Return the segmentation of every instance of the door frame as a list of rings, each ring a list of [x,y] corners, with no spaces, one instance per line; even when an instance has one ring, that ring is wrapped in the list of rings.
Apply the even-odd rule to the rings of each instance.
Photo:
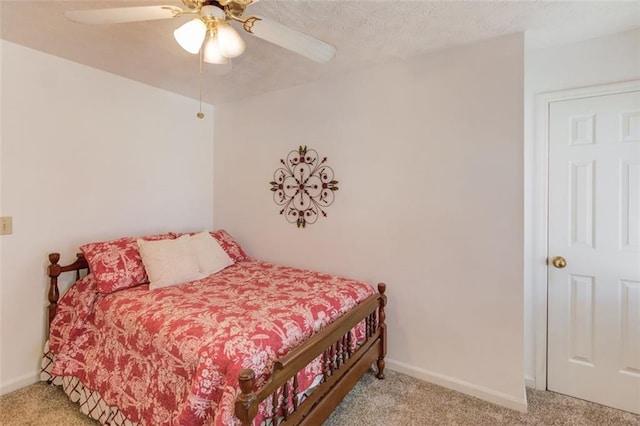
[[[532,220],[531,225],[533,229],[531,240],[528,244],[532,254],[531,262],[531,274],[533,282],[534,301],[533,312],[535,335],[535,388],[541,390],[547,390],[547,344],[548,316],[548,195],[549,115],[551,103],[560,101],[623,93],[631,91],[640,90],[640,80],[633,80],[624,82],[543,93],[536,96],[533,172],[534,176],[532,196]]]

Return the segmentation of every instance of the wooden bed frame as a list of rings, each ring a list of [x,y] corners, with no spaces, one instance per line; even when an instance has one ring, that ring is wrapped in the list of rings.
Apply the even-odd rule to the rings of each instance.
[[[322,423],[375,362],[378,370],[377,378],[384,379],[385,359],[387,348],[387,337],[385,308],[387,301],[385,284],[381,283],[377,285],[379,293],[369,297],[347,313],[329,325],[283,357],[275,362],[271,376],[261,389],[255,389],[255,372],[250,369],[243,369],[239,375],[240,392],[235,404],[235,413],[244,425],[252,425],[260,403],[270,397],[274,408],[271,419],[274,425],[316,425]],[[77,281],[82,270],[89,270],[88,263],[82,254],[78,254],[75,262],[64,266],[58,264],[60,257],[59,253],[51,253],[49,257],[48,273],[50,280],[48,295],[49,304],[48,309],[49,326],[55,315],[59,297],[58,278],[60,274],[67,272],[75,272]],[[323,363],[323,377],[321,383],[307,396],[299,399],[297,374],[310,362],[321,355]],[[361,322],[365,324],[365,340],[353,351],[350,330]]]

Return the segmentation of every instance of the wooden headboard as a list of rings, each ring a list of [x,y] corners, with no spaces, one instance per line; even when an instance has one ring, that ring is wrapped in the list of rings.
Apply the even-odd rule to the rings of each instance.
[[[57,308],[57,303],[59,298],[58,277],[61,273],[75,271],[75,279],[76,281],[80,279],[80,272],[83,270],[89,271],[89,266],[83,254],[79,252],[76,256],[76,260],[71,264],[62,266],[58,264],[60,257],[60,253],[52,253],[48,255],[48,257],[50,263],[47,270],[50,279],[48,293],[48,299],[49,303],[48,310],[48,321],[49,327],[55,315]]]

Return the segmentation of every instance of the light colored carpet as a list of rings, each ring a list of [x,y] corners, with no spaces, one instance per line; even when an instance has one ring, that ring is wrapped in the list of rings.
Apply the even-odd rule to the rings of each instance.
[[[387,371],[387,379],[380,381],[371,374],[365,375],[326,422],[325,426],[417,425],[421,426],[436,425],[465,425],[472,426],[491,425],[544,425],[557,426],[564,425],[587,426],[640,426],[640,417],[632,414],[550,392],[528,390],[529,412],[525,414],[506,409],[393,371]],[[0,397],[0,426],[27,425],[70,426],[99,424],[80,413],[76,404],[70,402],[59,388],[41,382]]]

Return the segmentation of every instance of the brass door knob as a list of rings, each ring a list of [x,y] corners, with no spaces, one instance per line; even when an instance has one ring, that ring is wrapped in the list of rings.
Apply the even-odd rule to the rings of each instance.
[[[551,263],[552,263],[553,266],[560,269],[566,267],[567,263],[566,259],[560,256],[557,256],[553,258]]]

